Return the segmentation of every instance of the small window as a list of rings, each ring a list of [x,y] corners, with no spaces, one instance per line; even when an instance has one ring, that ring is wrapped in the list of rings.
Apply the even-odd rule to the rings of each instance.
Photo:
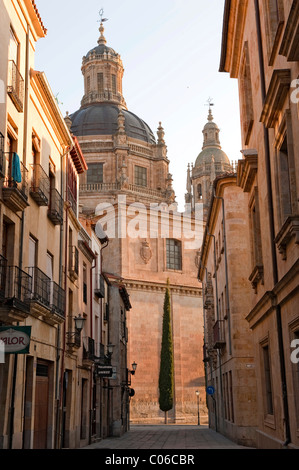
[[[116,75],[113,74],[112,77],[112,93],[115,94],[117,93],[116,79]]]
[[[86,86],[86,92],[89,93],[90,91],[90,76],[87,77]]]
[[[203,185],[199,184],[198,183],[197,188],[198,199],[202,199],[202,186]]]
[[[93,164],[88,164],[87,177],[87,184],[102,183],[103,183],[103,163],[91,163]]]
[[[99,93],[103,93],[104,91],[104,82],[103,73],[98,73],[97,76],[98,87],[98,91]]]
[[[139,186],[143,186],[146,187],[147,185],[147,169],[143,167],[137,166],[135,166],[135,184]]]
[[[264,384],[265,396],[266,414],[271,415],[273,415],[273,399],[272,384],[271,371],[270,356],[269,347],[268,345],[264,345],[262,349],[263,353],[264,375]]]
[[[167,264],[166,262],[167,269],[180,270],[182,269],[182,255],[181,242],[177,240],[171,239],[167,239],[166,242],[166,256]]]

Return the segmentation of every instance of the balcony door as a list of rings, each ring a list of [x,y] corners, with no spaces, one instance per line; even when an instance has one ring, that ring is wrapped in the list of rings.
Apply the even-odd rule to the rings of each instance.
[[[48,363],[41,361],[37,362],[36,376],[35,399],[34,438],[33,449],[47,449],[47,431],[48,425],[49,393],[49,378]]]
[[[53,257],[48,251],[47,253],[47,271],[46,273],[51,282],[50,283],[50,305],[53,305],[53,282],[52,284],[53,278]]]

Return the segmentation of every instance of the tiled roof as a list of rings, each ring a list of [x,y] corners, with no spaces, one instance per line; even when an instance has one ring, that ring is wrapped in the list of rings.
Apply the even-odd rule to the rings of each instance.
[[[40,15],[38,9],[36,5],[35,0],[31,0],[32,5],[35,11],[36,15],[43,30],[44,34],[48,33],[47,32],[47,30],[44,25]]]

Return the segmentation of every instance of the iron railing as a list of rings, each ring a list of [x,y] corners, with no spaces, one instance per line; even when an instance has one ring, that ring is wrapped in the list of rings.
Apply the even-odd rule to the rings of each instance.
[[[213,328],[214,343],[214,347],[215,349],[219,349],[225,345],[225,327],[224,320],[217,320],[214,325]]]
[[[57,189],[53,188],[50,191],[50,201],[48,211],[48,216],[52,222],[56,225],[62,225],[63,221],[63,199]]]
[[[28,270],[29,275],[32,277],[32,292],[31,299],[40,302],[45,306],[49,308],[50,304],[51,284],[50,286],[51,279],[37,267],[29,267]]]
[[[30,188],[30,194],[32,198],[36,201],[39,206],[48,206],[50,198],[50,181],[48,176],[40,164],[33,164],[29,166],[31,166],[32,172],[32,176]]]
[[[28,171],[22,162],[19,161],[18,155],[14,152],[5,152],[4,154],[5,158],[8,162],[8,169],[7,174],[4,180],[3,189],[14,189],[18,190],[27,202],[29,190],[28,179]]]
[[[105,296],[105,285],[104,278],[101,274],[97,276],[96,280],[96,284],[95,291],[94,290],[95,295],[99,298],[104,298]]]
[[[77,331],[73,332],[67,332],[66,335],[66,342],[69,346],[73,347],[80,348],[81,344],[81,332]]]
[[[8,84],[7,91],[12,100],[16,107],[19,112],[23,112],[24,94],[24,80],[21,75],[16,64],[13,60],[10,59],[8,69]]]
[[[69,270],[72,274],[74,274],[78,276],[79,272],[79,252],[77,247],[76,246],[72,246],[71,245],[70,250]]]
[[[52,281],[51,292],[51,309],[56,313],[57,313],[62,316],[65,317],[65,292],[56,282]]]
[[[4,177],[5,175],[5,166],[4,149],[4,137],[2,133],[0,131],[0,177]]]
[[[83,359],[93,360],[95,357],[95,340],[89,337],[85,337],[83,340]]]
[[[68,185],[68,192],[67,190],[68,198],[68,202],[69,202],[74,213],[77,215],[77,199],[73,193],[70,187]]]
[[[6,273],[6,286],[5,293],[6,303],[9,305],[10,301],[14,304],[22,304],[21,308],[25,310],[30,311],[30,306],[29,302],[31,298],[32,286],[32,279],[30,275],[16,266],[8,266]]]
[[[0,299],[3,300],[4,300],[5,296],[6,278],[7,266],[7,262],[6,258],[1,255],[0,256]]]

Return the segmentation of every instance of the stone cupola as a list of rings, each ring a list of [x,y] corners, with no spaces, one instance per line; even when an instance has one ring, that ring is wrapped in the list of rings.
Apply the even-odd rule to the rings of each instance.
[[[120,55],[111,48],[107,46],[107,42],[104,33],[104,27],[102,21],[99,30],[100,36],[98,40],[98,45],[92,49],[83,57],[81,70],[84,77],[84,95],[81,104],[82,107],[96,103],[108,103],[120,106],[127,110],[126,102],[123,96],[122,82],[124,71],[123,64]]]

